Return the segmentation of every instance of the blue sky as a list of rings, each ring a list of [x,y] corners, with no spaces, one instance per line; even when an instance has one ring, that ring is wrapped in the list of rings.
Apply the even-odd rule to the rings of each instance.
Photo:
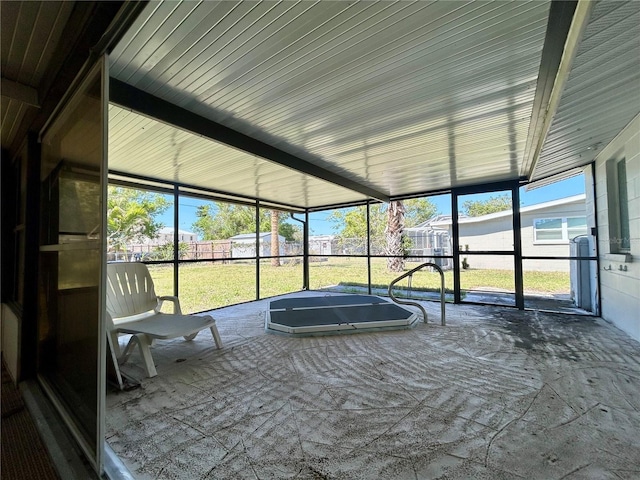
[[[522,187],[520,191],[521,206],[527,206],[576,195],[585,192],[584,175],[579,175],[563,181],[543,187],[527,191]],[[179,226],[180,230],[194,231],[192,226],[196,219],[196,213],[198,206],[209,203],[200,199],[181,197]],[[327,212],[318,212],[310,215],[312,234],[319,235],[335,233],[332,222],[326,220]],[[441,195],[431,198],[438,208],[438,213],[445,214],[451,214],[450,195]],[[171,226],[173,222],[173,208],[158,218],[166,226]],[[474,195],[473,200],[486,199],[499,193]]]

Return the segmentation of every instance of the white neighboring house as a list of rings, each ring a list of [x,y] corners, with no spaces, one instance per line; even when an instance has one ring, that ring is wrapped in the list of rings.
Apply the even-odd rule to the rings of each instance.
[[[254,233],[236,235],[230,238],[231,246],[231,258],[251,258],[256,256],[256,234]],[[259,235],[259,251],[260,256],[271,256],[271,240],[272,236],[270,232],[261,232]],[[279,254],[284,256],[285,237],[281,235],[278,235],[279,243]]]
[[[144,255],[146,259],[157,259],[152,257],[148,257],[157,247],[169,244],[173,244],[174,236],[174,229],[169,227],[164,227],[159,230],[157,235],[153,239],[147,238],[143,239],[141,243],[132,243],[127,245],[127,254],[115,253],[115,259],[120,260],[119,255],[123,256],[125,261],[140,261]],[[198,234],[196,233],[183,230],[178,230],[179,239],[179,243],[186,243],[190,244],[198,242]]]
[[[574,237],[588,234],[585,202],[586,198],[585,193],[520,208],[521,224],[522,256],[565,257],[571,255],[571,241]],[[464,252],[467,248],[472,251],[513,251],[514,245],[511,210],[474,217],[460,217],[459,228],[461,255],[464,259]],[[452,224],[450,215],[440,215],[406,231],[416,244],[418,232],[422,230],[429,239],[422,248],[443,248],[446,254],[451,255]],[[493,255],[468,255],[467,260],[471,268],[504,269],[513,269],[513,257]],[[566,260],[524,260],[524,269],[542,271],[570,271],[570,262]],[[595,250],[589,254],[595,256]],[[446,238],[441,233],[446,231]]]
[[[167,243],[173,243],[174,237],[174,229],[170,227],[162,227],[159,231],[156,237],[153,239],[146,240],[144,243],[148,245],[163,245]],[[196,233],[178,229],[178,242],[184,242],[189,243],[198,241],[198,234]]]
[[[553,257],[569,256],[571,252],[570,243],[574,237],[587,234],[585,194],[572,196],[520,208],[522,255]],[[460,220],[460,245],[463,251],[469,244],[469,250],[513,250],[514,244],[512,228],[512,215],[510,210],[476,217],[466,217]],[[513,268],[513,258],[509,256],[469,256],[468,260],[472,268]],[[524,270],[551,271],[569,271],[569,261],[535,260],[524,260],[523,265]]]
[[[314,235],[308,237],[309,251],[309,255],[332,255],[332,243],[336,239],[335,235]]]

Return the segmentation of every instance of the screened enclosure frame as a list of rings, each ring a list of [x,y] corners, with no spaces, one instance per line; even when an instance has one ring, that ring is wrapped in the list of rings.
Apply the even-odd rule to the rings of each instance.
[[[173,258],[169,260],[146,260],[142,262],[151,265],[173,265],[173,295],[179,296],[180,290],[180,283],[179,272],[181,263],[190,264],[227,262],[236,260],[255,261],[255,300],[260,300],[260,261],[276,258],[281,259],[296,259],[304,256],[306,249],[308,234],[308,214],[305,210],[288,205],[284,205],[269,201],[263,201],[239,195],[172,182],[150,177],[128,175],[121,172],[109,171],[109,185],[144,191],[148,191],[172,196],[174,208],[173,213]],[[292,218],[302,224],[303,242],[303,255],[289,255],[285,254],[274,256],[260,254],[260,249],[256,248],[254,256],[244,256],[240,259],[218,259],[214,258],[194,259],[186,259],[180,258],[179,243],[179,200],[184,197],[197,198],[208,201],[234,204],[255,208],[255,244],[260,245],[260,212],[266,210],[276,210],[290,214]],[[308,290],[308,262],[303,262],[303,272],[300,290]],[[293,217],[297,214],[305,214],[305,220]]]
[[[523,255],[521,233],[520,188],[527,184],[522,181],[506,181],[437,191],[390,198],[390,201],[424,198],[445,194],[451,195],[452,255],[429,255],[434,258],[451,260],[453,267],[453,304],[467,303],[482,305],[497,305],[526,310],[523,261],[529,260],[598,261],[597,256],[545,256]],[[289,292],[310,290],[310,259],[316,257],[347,258],[366,258],[367,279],[366,292],[372,295],[372,259],[398,257],[394,255],[371,254],[371,243],[370,206],[383,202],[372,200],[307,208],[258,199],[213,189],[208,189],[155,178],[110,171],[108,184],[172,195],[174,203],[173,233],[173,260],[152,260],[143,262],[149,264],[168,264],[173,266],[173,294],[179,297],[180,291],[179,273],[181,264],[214,263],[224,261],[219,259],[180,259],[178,230],[179,220],[179,199],[183,197],[194,197],[204,200],[242,205],[256,208],[256,245],[259,245],[259,218],[261,210],[277,210],[290,214],[293,219],[302,224],[303,241],[301,255],[261,255],[256,247],[256,256],[243,258],[255,262],[255,299],[248,301],[259,300],[272,296],[260,296],[261,261],[274,258],[287,259],[302,258],[303,266],[300,289]],[[485,255],[514,256],[514,305],[477,301],[464,301],[460,278],[460,259],[463,254],[460,249],[459,234],[458,197],[469,194],[498,192],[510,191],[512,200],[512,224],[514,239],[514,251],[465,251],[464,255]],[[341,254],[318,255],[309,253],[309,214],[341,208],[349,208],[366,206],[367,235],[365,239],[366,254]],[[599,276],[597,282],[598,301],[593,315],[600,315]],[[404,260],[421,257],[405,255]],[[305,215],[303,220],[293,215]],[[596,174],[591,163],[592,175]]]
[[[442,162],[447,168],[450,181],[423,184],[421,176],[429,178],[430,164],[421,159],[411,173],[404,173],[415,182],[393,189],[386,184],[383,172],[393,167],[391,158],[380,163],[385,169],[379,169],[369,182],[368,169],[350,170],[346,164],[354,159],[327,155],[315,149],[310,139],[295,140],[295,135],[280,135],[278,128],[270,129],[216,102],[202,102],[194,109],[198,92],[178,88],[168,97],[145,81],[128,81],[131,57],[144,64],[144,59],[121,51],[134,45],[139,38],[132,34],[114,54],[115,64],[110,81],[110,105],[164,125],[227,148],[241,152],[263,167],[268,163],[271,180],[286,177],[286,171],[291,186],[300,187],[300,182],[310,181],[314,189],[299,188],[291,197],[282,196],[278,182],[269,183],[270,192],[260,191],[259,174],[249,170],[237,175],[238,183],[218,183],[215,176],[206,179],[195,178],[194,172],[206,172],[223,164],[226,178],[234,178],[234,169],[228,166],[233,155],[223,152],[218,164],[213,153],[205,160],[200,156],[194,164],[188,181],[200,185],[187,185],[145,176],[153,164],[129,166],[125,153],[110,173],[134,184],[147,181],[169,187],[175,199],[187,189],[211,198],[254,206],[257,210],[270,207],[304,215],[304,233],[302,289],[310,289],[309,270],[309,214],[330,209],[367,205],[367,222],[371,204],[447,193],[451,195],[452,227],[456,244],[451,249],[451,255],[440,256],[452,261],[454,268],[454,303],[462,302],[460,278],[457,208],[456,197],[471,191],[487,191],[497,185],[483,183],[504,179],[511,179],[501,186],[512,191],[514,248],[499,255],[513,255],[515,308],[525,308],[522,261],[536,258],[523,255],[520,236],[518,188],[531,180],[539,181],[588,164],[596,157],[567,163],[563,169],[540,167],[539,159],[565,83],[572,83],[569,75],[582,35],[589,23],[591,4],[550,3],[545,30],[540,32],[540,48],[531,64],[538,77],[530,101],[531,112],[524,116],[530,120],[529,128],[522,133],[523,151],[519,153],[515,125],[516,118],[509,114],[506,122],[510,155],[506,170],[494,175],[484,171],[465,177],[455,175],[474,167],[475,155],[467,155],[467,163],[455,162],[455,125],[448,120],[442,125],[448,125],[446,150],[450,158]],[[371,230],[368,224],[365,251],[352,257],[366,258],[368,291],[371,292],[372,258],[390,258],[371,251]],[[174,289],[178,291],[178,248],[174,241]],[[598,261],[595,256],[583,257],[567,256],[556,259]],[[256,268],[256,298],[259,298],[260,271],[259,264]],[[326,196],[307,197],[308,192],[317,193],[325,188],[331,193]],[[164,152],[164,167],[170,172],[170,153]],[[174,212],[174,233],[177,237],[178,213]],[[129,138],[129,131],[122,127],[119,138]],[[511,74],[523,74],[521,66],[516,66]],[[213,186],[227,185],[220,190],[202,188]],[[124,170],[129,168],[139,176],[130,176]],[[358,156],[361,168],[369,165]],[[499,152],[503,152],[503,140],[500,136]],[[137,74],[146,76],[150,73],[140,69]],[[208,148],[199,142],[197,147],[203,151]],[[157,146],[144,144],[151,152]],[[173,178],[178,178],[178,170],[173,168]],[[255,259],[267,259],[272,257],[256,255]],[[530,43],[529,35],[524,36],[526,44]],[[146,124],[134,124],[143,129]],[[496,162],[496,152],[490,156]],[[244,195],[233,195],[232,190]]]

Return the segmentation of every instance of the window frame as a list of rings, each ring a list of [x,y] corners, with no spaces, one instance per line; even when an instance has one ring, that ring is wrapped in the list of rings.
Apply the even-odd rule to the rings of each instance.
[[[552,217],[544,217],[534,218],[532,223],[533,233],[533,245],[567,244],[576,236],[588,234],[588,230],[586,216],[578,215],[573,216],[559,217],[560,216]],[[585,232],[570,238],[569,235],[568,219],[580,218],[585,220]],[[536,222],[537,222],[542,220],[561,220],[561,227],[553,229],[540,229],[536,228]],[[556,239],[537,239],[537,232],[541,230],[560,231],[562,238]],[[570,227],[574,229],[576,227]]]
[[[630,253],[631,246],[630,243],[630,228],[629,211],[628,194],[626,168],[626,159],[624,158],[617,162],[616,169],[616,178],[618,186],[618,210],[617,208],[619,231],[619,236],[620,242],[618,251],[622,253]]]
[[[630,225],[628,205],[628,194],[626,168],[626,157],[619,157],[617,156],[610,159],[606,162],[607,205],[609,229],[609,253],[616,254],[629,254],[631,250],[630,233]]]

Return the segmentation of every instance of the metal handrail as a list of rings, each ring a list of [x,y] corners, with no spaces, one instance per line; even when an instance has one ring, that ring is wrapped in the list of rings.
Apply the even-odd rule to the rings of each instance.
[[[420,309],[423,315],[423,321],[427,324],[427,315],[426,311],[419,303],[415,302],[397,299],[393,294],[392,290],[395,284],[406,277],[410,277],[417,271],[428,266],[435,268],[439,272],[441,280],[441,293],[440,297],[441,309],[441,325],[446,326],[445,313],[445,287],[444,272],[440,266],[431,262],[426,262],[394,279],[390,284],[388,290],[388,295],[395,303],[414,306]]]

